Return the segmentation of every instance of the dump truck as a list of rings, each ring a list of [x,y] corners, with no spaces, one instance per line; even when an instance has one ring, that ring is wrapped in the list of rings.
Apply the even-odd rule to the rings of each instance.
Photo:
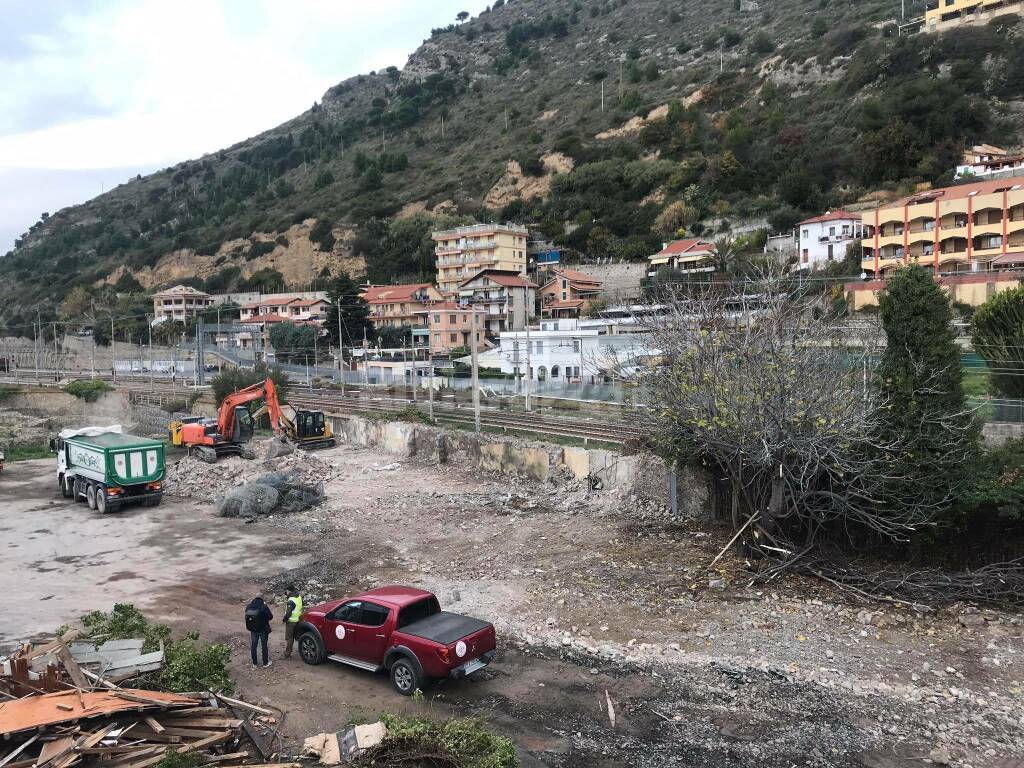
[[[51,449],[57,453],[57,471],[59,488],[63,497],[87,502],[89,508],[102,513],[116,513],[124,504],[141,503],[147,506],[158,506],[162,499],[165,470],[164,447],[163,442],[122,433],[120,426],[63,430],[51,443]]]

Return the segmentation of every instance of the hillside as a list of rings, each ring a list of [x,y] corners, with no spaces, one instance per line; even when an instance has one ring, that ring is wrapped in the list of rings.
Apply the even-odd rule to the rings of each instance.
[[[310,110],[280,127],[218,152],[121,185],[86,204],[67,208],[37,223],[0,262],[0,323],[15,332],[31,323],[39,306],[44,321],[58,317],[60,300],[76,286],[134,285],[150,288],[185,281],[210,290],[285,282],[296,286],[340,270],[379,281],[434,275],[430,228],[473,219],[508,219],[534,224],[574,253],[641,259],[664,237],[683,228],[698,234],[721,220],[762,219],[781,230],[807,213],[854,202],[869,193],[947,180],[963,142],[1017,143],[1024,89],[1024,26],[1014,17],[940,36],[895,37],[891,0],[850,3],[837,0],[580,0],[497,0],[496,7],[467,23],[434,32],[403,68],[356,77],[331,88]],[[922,13],[924,2],[908,2],[908,13]]]

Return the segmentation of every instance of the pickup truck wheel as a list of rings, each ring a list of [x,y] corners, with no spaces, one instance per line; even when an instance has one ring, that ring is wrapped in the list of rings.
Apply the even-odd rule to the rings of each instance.
[[[306,664],[313,665],[317,665],[323,662],[325,655],[322,642],[315,632],[309,631],[301,635],[299,639],[299,652],[302,659]]]
[[[392,685],[397,692],[405,696],[411,696],[420,686],[420,682],[415,668],[409,660],[404,658],[400,658],[394,662],[391,668],[390,673]]]
[[[86,499],[89,509],[96,510],[97,506],[96,495],[96,488],[94,484],[88,483],[86,490]]]

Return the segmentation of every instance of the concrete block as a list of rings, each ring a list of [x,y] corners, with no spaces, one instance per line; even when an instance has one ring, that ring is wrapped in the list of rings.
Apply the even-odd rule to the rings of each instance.
[[[585,480],[590,474],[590,453],[587,449],[575,447],[567,447],[563,449],[562,462],[566,468],[570,471],[574,478],[578,480]]]

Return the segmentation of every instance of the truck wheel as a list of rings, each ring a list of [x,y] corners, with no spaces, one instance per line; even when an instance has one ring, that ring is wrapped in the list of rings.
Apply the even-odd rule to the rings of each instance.
[[[73,500],[77,503],[83,502],[83,494],[84,492],[83,481],[77,478],[73,478],[72,492]]]
[[[112,510],[108,510],[108,503],[106,490],[102,487],[98,487],[95,492],[95,509],[101,514],[105,514],[109,511],[114,511]]]
[[[96,488],[94,484],[88,482],[86,490],[86,498],[89,509],[93,510],[97,510]]]
[[[73,487],[72,478],[62,474],[59,477],[59,484],[62,497],[66,499],[73,497]]]
[[[416,670],[412,663],[406,658],[399,658],[392,666],[390,671],[391,681],[394,688],[397,692],[404,696],[411,696],[420,686],[420,681]]]
[[[298,640],[300,656],[306,664],[313,665],[319,665],[324,659],[324,650],[322,642],[315,632],[309,631],[301,635]]]

